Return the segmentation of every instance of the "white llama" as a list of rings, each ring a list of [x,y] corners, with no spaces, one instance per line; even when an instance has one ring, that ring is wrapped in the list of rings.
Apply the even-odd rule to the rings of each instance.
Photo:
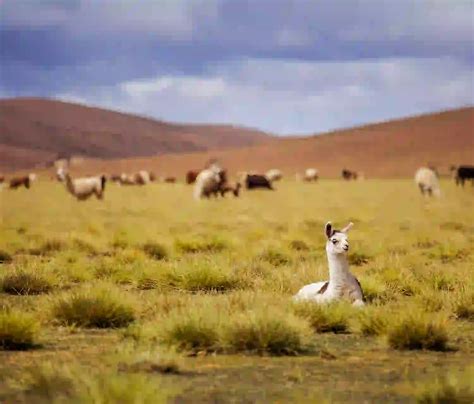
[[[417,170],[415,174],[415,179],[414,177],[415,182],[418,186],[422,195],[424,195],[440,197],[441,194],[440,189],[438,177],[435,171],[430,168],[422,167]]]
[[[307,285],[300,289],[296,295],[294,296],[295,300],[305,300],[320,303],[329,303],[329,302],[343,299],[347,300],[356,306],[361,306],[365,305],[363,292],[359,282],[356,278],[349,270],[349,265],[347,257],[349,246],[347,233],[354,223],[349,223],[346,227],[341,230],[334,230],[330,222],[325,225],[325,233],[327,238],[326,247],[329,269],[329,281],[318,282]]]

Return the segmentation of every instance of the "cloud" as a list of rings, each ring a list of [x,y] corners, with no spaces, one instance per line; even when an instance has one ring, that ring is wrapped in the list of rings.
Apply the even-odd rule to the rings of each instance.
[[[378,120],[460,106],[473,103],[473,83],[474,51],[472,46],[474,9],[471,0],[397,0],[353,0],[329,2],[325,0],[144,0],[136,3],[131,0],[21,0],[0,0],[0,57],[2,61],[0,93],[12,96],[26,95],[62,97],[176,121],[214,122],[218,121],[259,127],[276,133],[295,133],[316,132]]]
[[[71,100],[72,95],[92,104],[173,121],[186,122],[223,122],[260,128],[272,132],[282,134],[313,133],[398,117],[472,104],[474,100],[474,75],[469,66],[451,58],[438,59],[390,58],[363,61],[323,62],[302,62],[287,60],[270,60],[248,59],[215,65],[199,76],[159,76],[148,79],[126,81],[116,86],[104,87],[76,94],[58,94],[58,98]]]
[[[197,20],[206,23],[216,16],[217,3],[213,0],[207,0],[201,3],[183,0],[145,0],[138,3],[128,0],[69,0],[65,2],[57,0],[47,0],[40,2],[32,0],[24,0],[20,3],[16,0],[4,0],[0,5],[2,9],[1,22],[8,28],[26,28],[30,30],[40,28],[52,28],[61,29],[73,35],[78,35],[82,37],[94,36],[98,33],[123,33],[138,32],[166,37],[176,40],[190,39],[195,31]]]

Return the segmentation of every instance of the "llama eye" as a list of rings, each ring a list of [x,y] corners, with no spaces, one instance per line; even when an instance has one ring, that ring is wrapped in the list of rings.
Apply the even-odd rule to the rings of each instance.
[[[334,244],[338,243],[337,242],[337,239],[333,239],[332,242]]]

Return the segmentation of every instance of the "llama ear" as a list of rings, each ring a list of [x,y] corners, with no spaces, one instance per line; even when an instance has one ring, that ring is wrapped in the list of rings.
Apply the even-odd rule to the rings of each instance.
[[[351,221],[350,223],[341,230],[341,232],[346,233],[352,228],[353,224]]]
[[[331,222],[327,222],[325,226],[325,233],[327,238],[329,239],[331,237],[332,233],[332,226]]]

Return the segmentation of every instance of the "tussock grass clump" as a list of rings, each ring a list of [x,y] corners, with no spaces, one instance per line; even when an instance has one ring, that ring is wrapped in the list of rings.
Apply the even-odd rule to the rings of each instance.
[[[231,353],[247,352],[251,353],[277,355],[294,355],[308,351],[309,347],[308,343],[310,330],[306,322],[294,317],[272,312],[270,313],[246,313],[233,320],[225,326],[222,332],[221,343],[225,350]]]
[[[454,299],[453,304],[453,312],[457,319],[467,320],[474,321],[474,293],[462,293]]]
[[[469,251],[466,249],[460,249],[456,247],[452,247],[444,245],[442,245],[428,254],[428,258],[440,260],[443,264],[450,263],[463,260],[469,255]]]
[[[446,378],[432,382],[423,387],[416,397],[418,403],[423,404],[437,404],[444,403],[461,404],[474,402],[474,385],[472,382],[474,376],[474,372],[471,369],[460,374],[451,374]]]
[[[4,311],[0,313],[0,349],[7,350],[25,350],[34,348],[38,346],[37,340],[40,329],[39,323],[32,316],[15,311]]]
[[[137,284],[137,288],[143,290],[149,290],[156,289],[160,287],[160,281],[156,278],[148,276],[143,276],[138,280]]]
[[[384,302],[389,300],[394,297],[390,294],[386,285],[382,282],[373,277],[359,278],[366,302],[372,303],[373,302]]]
[[[31,371],[29,377],[29,383],[24,394],[32,402],[40,400],[50,402],[103,403],[113,403],[118,402],[126,404],[139,403],[144,404],[165,403],[170,401],[177,391],[172,391],[146,375],[140,374],[129,374],[121,372],[109,371],[100,374],[88,368],[77,366],[72,367],[56,366],[48,363]]]
[[[135,320],[135,312],[133,306],[117,292],[102,288],[98,288],[65,296],[56,302],[53,308],[53,316],[61,323],[67,325],[74,325],[89,328],[118,328],[126,326]]]
[[[451,230],[461,232],[468,231],[470,230],[469,227],[462,223],[449,221],[448,222],[444,222],[439,225],[440,229],[443,230]]]
[[[310,248],[306,242],[302,240],[299,240],[295,239],[297,240],[292,240],[289,245],[292,250],[299,251],[309,251],[310,249]]]
[[[189,268],[185,270],[180,268],[166,274],[165,279],[169,285],[181,289],[192,292],[209,291],[221,292],[238,288],[241,284],[241,281],[235,276],[225,271],[220,270],[212,265],[199,265],[193,268]]]
[[[319,333],[330,332],[338,333],[349,332],[349,319],[353,309],[349,304],[339,303],[325,305],[321,305],[311,302],[299,302],[294,304],[294,311],[297,316],[306,319],[314,330]]]
[[[190,351],[195,352],[200,351],[211,352],[217,350],[219,338],[218,331],[218,323],[217,319],[206,316],[205,313],[200,313],[196,311],[191,311],[186,313],[179,312],[172,315],[167,318],[162,325],[162,334],[161,341],[168,346],[172,346],[181,351]]]
[[[420,304],[424,311],[429,312],[439,312],[444,309],[446,304],[449,303],[449,298],[446,293],[434,291],[428,289],[423,291],[417,298]]]
[[[352,265],[357,266],[361,266],[368,263],[371,259],[372,258],[368,255],[363,253],[357,252],[351,252],[348,257],[349,264]]]
[[[11,255],[6,251],[2,250],[0,250],[0,264],[4,263],[8,263],[12,261],[13,259]]]
[[[141,246],[141,248],[145,253],[148,256],[153,259],[158,260],[162,260],[166,258],[167,258],[168,254],[167,249],[162,245],[158,243],[154,242],[147,242]]]
[[[205,240],[183,240],[179,239],[175,241],[175,247],[178,252],[186,254],[209,253],[216,253],[225,250],[228,246],[226,242],[217,238]]]
[[[70,396],[75,392],[74,377],[71,373],[69,368],[62,366],[54,366],[50,361],[37,367],[31,369],[28,375],[28,379],[27,393],[31,396],[40,397],[54,403],[59,397]]]
[[[45,240],[39,247],[34,247],[29,249],[28,252],[31,255],[37,255],[39,256],[52,254],[67,249],[67,244],[61,240],[55,239]]]
[[[0,281],[0,290],[5,293],[17,295],[36,295],[50,292],[54,286],[54,282],[51,279],[33,271],[26,271],[20,270],[4,276]]]
[[[374,336],[383,335],[386,331],[388,327],[390,314],[389,313],[378,308],[372,308],[368,307],[361,311],[358,318],[360,330],[361,333],[366,336]]]
[[[81,239],[75,239],[73,242],[73,247],[79,251],[87,254],[93,256],[98,255],[99,252],[96,246],[89,242]]]
[[[447,332],[446,325],[440,321],[437,321],[430,317],[419,315],[409,315],[401,318],[392,326],[387,330],[387,340],[390,347],[400,350],[417,350],[422,349],[439,351],[443,351],[447,350],[448,337]]]
[[[289,264],[291,261],[290,257],[283,253],[279,251],[272,249],[267,249],[258,255],[258,258],[274,266],[281,266]]]
[[[434,290],[439,291],[451,291],[455,289],[456,285],[453,277],[440,272],[431,271],[428,275],[423,281],[427,282],[431,285]]]

